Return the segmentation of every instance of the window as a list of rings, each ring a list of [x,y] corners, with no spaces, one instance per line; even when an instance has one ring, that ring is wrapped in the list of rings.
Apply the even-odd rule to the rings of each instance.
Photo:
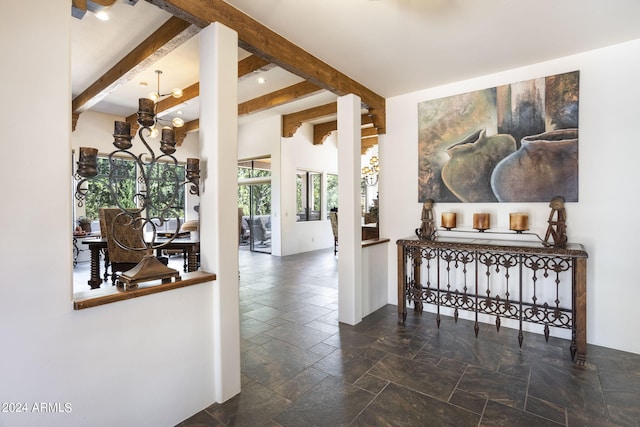
[[[97,220],[99,216],[99,208],[110,206],[119,206],[123,208],[135,208],[135,194],[146,190],[139,186],[138,172],[135,161],[113,157],[110,169],[108,157],[98,157],[98,175],[94,178],[87,181],[87,191],[85,203],[85,217],[91,220]],[[148,191],[152,194],[153,199],[158,201],[157,206],[151,207],[149,213],[150,217],[157,217],[163,209],[167,208],[167,218],[177,217],[184,218],[185,199],[184,186],[180,184],[177,189],[173,188],[172,184],[164,185],[160,183],[162,177],[171,177],[177,175],[181,183],[185,181],[185,167],[181,165],[176,165],[169,163],[158,163],[154,169],[146,171],[150,176]],[[111,169],[112,188],[109,183],[109,175]],[[112,197],[112,190],[116,196],[116,201]]]
[[[322,174],[317,172],[305,171],[300,170],[296,172],[296,179],[297,221],[311,221],[320,220],[322,196]]]
[[[327,212],[333,211],[337,211],[338,205],[338,175],[334,174],[327,174],[327,185],[326,189],[327,207]]]
[[[255,215],[263,215],[270,214],[271,210],[271,187],[270,183],[271,173],[271,158],[262,158],[260,159],[238,161],[238,206],[242,209],[243,215],[247,215],[252,212]],[[255,194],[252,199],[251,188],[258,188],[251,185],[268,184],[267,186],[259,188],[263,188],[258,197]]]

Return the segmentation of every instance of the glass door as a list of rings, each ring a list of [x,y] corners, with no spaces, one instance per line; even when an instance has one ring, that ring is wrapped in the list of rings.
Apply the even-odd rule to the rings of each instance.
[[[250,214],[248,219],[249,231],[249,241],[250,251],[257,252],[271,253],[271,183],[264,183],[262,184],[252,184],[248,185],[250,198]]]
[[[240,249],[249,249],[255,252],[271,253],[271,165],[270,158],[262,158],[260,159],[246,160],[238,162],[238,199],[240,226]]]

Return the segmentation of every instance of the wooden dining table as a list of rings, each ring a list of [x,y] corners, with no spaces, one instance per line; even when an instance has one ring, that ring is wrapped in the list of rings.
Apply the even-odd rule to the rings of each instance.
[[[100,288],[102,282],[107,280],[108,275],[107,272],[109,266],[109,262],[106,238],[89,238],[82,240],[82,244],[87,245],[90,251],[90,258],[91,262],[90,273],[90,277],[88,283],[91,289],[95,289]],[[162,250],[181,250],[184,255],[184,268],[185,272],[192,272],[197,270],[199,266],[199,260],[200,244],[199,240],[194,240],[190,238],[177,238],[171,241],[167,239],[160,238],[156,240],[155,244],[167,243],[156,251],[159,257]],[[101,278],[100,253],[104,253],[104,273]]]

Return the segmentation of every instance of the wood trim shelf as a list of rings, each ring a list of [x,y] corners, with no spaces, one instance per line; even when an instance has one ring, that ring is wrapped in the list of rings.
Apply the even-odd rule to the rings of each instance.
[[[74,310],[80,310],[116,302],[181,288],[214,281],[216,280],[216,274],[199,271],[183,274],[181,280],[164,283],[158,283],[158,281],[140,284],[137,289],[128,291],[123,291],[114,286],[107,288],[89,290],[79,293],[74,294],[73,306]]]

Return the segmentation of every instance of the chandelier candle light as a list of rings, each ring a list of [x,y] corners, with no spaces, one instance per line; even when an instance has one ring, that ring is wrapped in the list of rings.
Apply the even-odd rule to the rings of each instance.
[[[376,184],[378,180],[379,164],[378,157],[374,155],[370,159],[370,166],[366,166],[362,168],[362,176],[367,186],[372,186]]]
[[[186,180],[182,183],[177,172],[178,161],[173,155],[176,150],[175,130],[170,127],[163,127],[159,150],[164,154],[157,156],[144,138],[149,136],[158,121],[155,110],[156,104],[153,99],[140,98],[136,122],[140,125],[138,135],[147,151],[137,155],[128,150],[132,147],[131,123],[117,120],[114,125],[113,144],[117,149],[109,154],[109,171],[108,184],[113,202],[121,211],[110,226],[110,234],[122,249],[134,251],[145,250],[145,256],[139,264],[119,276],[117,283],[120,289],[129,290],[137,288],[138,283],[161,279],[163,283],[181,279],[177,270],[167,267],[153,255],[153,251],[164,247],[177,237],[180,229],[180,218],[174,207],[178,205],[179,186],[190,184],[189,194],[199,195],[199,181],[200,177],[199,160],[194,158],[187,159],[185,176]],[[98,174],[97,165],[97,148],[81,147],[77,168],[78,181],[75,196],[81,207],[88,190],[84,183]],[[123,176],[127,176],[126,168],[122,164],[122,158],[134,160],[141,176],[138,180],[141,188],[133,197],[136,208],[128,209],[123,205],[118,195]],[[140,232],[145,248],[129,247],[113,233],[113,227],[120,217],[125,217],[127,225]],[[177,226],[174,233],[167,240],[157,241],[157,227],[175,217]],[[169,188],[169,194],[158,190]],[[161,172],[160,165],[168,165]],[[145,235],[144,231],[152,231]]]

